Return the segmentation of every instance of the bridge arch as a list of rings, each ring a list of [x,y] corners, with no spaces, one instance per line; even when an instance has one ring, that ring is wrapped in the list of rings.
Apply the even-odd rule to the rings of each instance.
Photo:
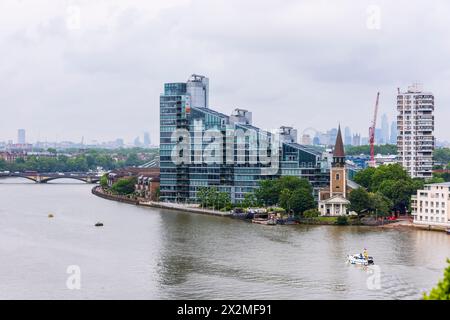
[[[98,183],[100,180],[100,178],[95,176],[72,176],[68,175],[56,176],[49,176],[44,174],[42,175],[36,175],[16,174],[11,174],[7,175],[0,175],[0,178],[20,178],[29,180],[38,183],[47,183],[47,182],[59,179],[71,179],[80,181],[86,183]]]
[[[85,183],[95,183],[99,181],[100,180],[94,177],[89,181],[89,179],[84,177],[65,176],[49,177],[45,177],[45,176],[41,178],[41,183],[44,183],[49,182],[54,180],[63,179],[69,179],[81,181]]]
[[[1,175],[0,178],[18,178],[25,179],[30,181],[37,182],[37,179],[34,178],[30,176],[16,175]]]

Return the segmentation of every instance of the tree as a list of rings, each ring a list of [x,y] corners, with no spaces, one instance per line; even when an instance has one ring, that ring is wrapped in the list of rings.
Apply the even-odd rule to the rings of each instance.
[[[429,183],[443,183],[447,181],[441,176],[436,176],[434,173],[432,179],[430,179],[430,180],[426,182]]]
[[[447,263],[449,264],[445,270],[444,271],[444,278],[438,282],[437,286],[431,290],[429,294],[424,293],[424,300],[450,300],[450,259],[447,259]]]
[[[365,169],[357,172],[355,175],[354,180],[356,182],[360,185],[368,189],[369,189],[372,183],[372,177],[376,170],[377,169],[373,167],[369,167]]]
[[[266,179],[268,180],[260,180],[259,183],[259,188],[255,190],[255,195],[258,201],[262,203],[267,206],[269,206],[276,205],[278,202],[279,190],[277,190],[277,187],[274,180]]]
[[[433,179],[436,178],[438,178],[444,180],[444,182],[450,182],[450,172],[446,172],[438,173],[434,172],[436,173],[433,173]],[[450,170],[450,167],[447,169]]]
[[[108,183],[107,174],[104,174],[100,179],[100,186],[104,189],[106,189],[108,187]]]
[[[316,209],[309,209],[305,211],[304,210],[303,217],[306,218],[315,218],[319,216],[320,214],[320,212]]]
[[[386,197],[392,201],[392,209],[396,212],[400,212],[405,213],[409,206],[411,194],[415,193],[416,187],[412,181],[391,180],[383,181],[378,189],[378,192]]]
[[[336,222],[337,225],[346,225],[348,224],[348,220],[347,216],[338,216]]]
[[[254,193],[252,192],[248,193],[247,192],[244,196],[244,198],[241,204],[245,208],[253,207],[258,205],[258,201]]]
[[[112,185],[111,190],[117,194],[126,195],[132,194],[135,190],[135,185],[137,182],[137,178],[135,177],[123,177],[125,178],[121,178]]]
[[[389,165],[383,165],[373,169],[372,167],[362,170],[355,175],[355,181],[366,188],[370,192],[379,193],[389,200],[391,208],[397,212],[406,213],[409,207],[411,195],[415,194],[418,189],[422,189],[424,185],[424,180],[416,178],[412,179],[404,169],[398,164],[393,164]]]
[[[371,202],[369,193],[363,188],[358,188],[352,190],[349,195],[349,199],[350,203],[349,209],[350,211],[354,211],[359,215],[368,210],[370,210]]]
[[[288,189],[283,189],[280,194],[279,197],[279,205],[284,209],[289,212],[291,211],[291,202],[292,192]]]
[[[276,189],[280,192],[284,189],[294,190],[302,188],[309,189],[313,190],[312,189],[310,184],[308,180],[293,176],[283,176],[278,179],[274,180],[275,186]]]
[[[219,192],[217,195],[217,201],[218,209],[223,209],[229,206],[230,206],[231,202],[229,194],[225,192]]]
[[[258,201],[259,202],[268,206],[277,205],[283,203],[286,208],[289,207],[288,201],[286,202],[289,197],[286,190],[293,192],[294,191],[300,189],[307,190],[311,195],[313,191],[311,185],[308,180],[301,178],[293,176],[283,176],[279,178],[272,180],[262,180],[259,184],[259,188],[255,191],[255,195]],[[281,198],[283,193],[284,191],[283,198]]]
[[[377,192],[381,184],[387,180],[402,181],[410,181],[411,179],[408,174],[403,168],[400,164],[392,164],[388,165],[382,165],[376,168],[372,176],[371,183],[368,191]]]
[[[155,200],[158,201],[159,201],[160,197],[160,187],[157,187],[155,191]]]
[[[207,206],[207,202],[208,188],[206,187],[201,187],[198,189],[197,196],[197,197],[200,203],[201,207],[205,207]]]
[[[291,197],[289,201],[291,210],[293,210],[295,214],[303,214],[306,210],[315,208],[316,206],[314,198],[312,194],[309,189],[304,188],[300,188],[292,192]]]
[[[392,205],[392,203],[389,198],[388,198],[384,196],[380,193],[369,193],[370,207],[370,211],[374,212],[378,215],[381,216],[385,216],[389,215]]]
[[[433,157],[434,161],[437,162],[442,163],[446,163],[446,164],[450,162],[450,148],[437,148],[434,150]]]
[[[4,159],[0,159],[0,170],[5,170],[7,167],[6,161]]]
[[[364,154],[369,155],[370,153],[370,145],[363,145],[361,146],[346,146],[345,150],[347,155],[357,155]],[[397,152],[397,146],[392,144],[388,144],[384,145],[375,145],[375,150],[374,150],[376,154],[390,155],[398,153]]]
[[[218,204],[218,192],[216,188],[214,187],[209,187],[211,188],[207,188],[206,201],[206,206],[208,207],[217,208]]]
[[[125,162],[125,165],[128,166],[136,166],[140,164],[140,161],[136,153],[133,153],[129,155]]]

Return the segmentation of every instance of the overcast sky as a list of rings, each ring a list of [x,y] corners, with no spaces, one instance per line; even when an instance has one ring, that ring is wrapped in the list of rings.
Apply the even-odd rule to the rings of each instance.
[[[325,130],[340,123],[366,136],[371,119],[377,90],[381,92],[380,115],[385,112],[392,121],[396,111],[395,97],[398,86],[405,90],[413,81],[422,83],[425,90],[435,93],[436,137],[441,140],[450,140],[450,3],[445,0],[398,1],[242,0],[84,0],[0,0],[0,141],[17,140],[17,128],[26,128],[28,141],[81,140],[112,140],[120,137],[128,141],[146,131],[150,132],[153,142],[157,142],[159,135],[159,97],[165,82],[186,81],[192,72],[210,77],[210,103],[213,108],[228,115],[237,106],[253,111],[253,124],[268,129],[284,125],[296,126],[300,133],[308,127]]]

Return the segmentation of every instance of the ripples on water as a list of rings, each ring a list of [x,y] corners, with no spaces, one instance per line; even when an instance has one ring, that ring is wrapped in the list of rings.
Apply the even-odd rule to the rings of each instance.
[[[189,299],[409,299],[420,298],[423,291],[431,288],[442,275],[446,257],[450,255],[450,238],[443,233],[412,230],[382,230],[364,227],[305,226],[262,226],[229,219],[138,207],[104,200],[90,194],[90,186],[82,184],[52,184],[44,185],[7,183],[0,181],[0,253],[2,260],[0,267],[0,298],[48,298],[81,299],[109,298],[160,299],[170,298]],[[345,263],[345,255],[360,252],[366,246],[382,273],[380,290],[368,290],[366,282],[370,274],[365,270]],[[82,271],[82,290],[68,290],[65,285],[67,265],[79,265]],[[105,223],[103,228],[92,227],[97,220]],[[55,214],[55,219],[46,218],[50,212]]]

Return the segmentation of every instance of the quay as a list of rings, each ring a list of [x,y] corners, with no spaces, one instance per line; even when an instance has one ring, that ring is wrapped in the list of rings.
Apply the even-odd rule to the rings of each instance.
[[[200,214],[210,215],[224,217],[230,217],[232,213],[228,212],[224,212],[215,210],[207,209],[200,208],[194,205],[189,205],[173,203],[168,203],[152,201],[144,201],[124,196],[117,195],[113,195],[103,192],[103,191],[101,186],[96,186],[92,188],[92,193],[95,195],[105,199],[110,200],[132,204],[141,206],[173,210],[195,213]]]

